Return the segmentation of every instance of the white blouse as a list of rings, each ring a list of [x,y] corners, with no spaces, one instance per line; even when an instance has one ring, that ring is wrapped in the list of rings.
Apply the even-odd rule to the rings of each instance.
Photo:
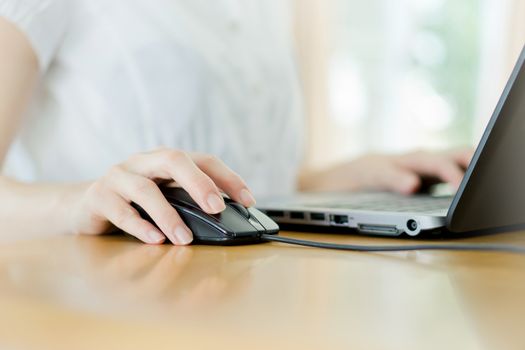
[[[292,47],[291,24],[287,0],[0,0],[0,15],[13,22],[27,35],[38,57],[41,71],[41,80],[28,115],[10,150],[3,170],[4,174],[26,181],[74,181],[98,178],[112,165],[122,161],[132,154],[162,146],[215,154],[241,175],[256,194],[282,194],[292,192],[301,156],[302,116],[300,93]]]

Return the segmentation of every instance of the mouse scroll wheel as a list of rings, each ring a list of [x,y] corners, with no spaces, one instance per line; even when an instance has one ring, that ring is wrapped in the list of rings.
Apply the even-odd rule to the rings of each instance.
[[[232,202],[230,202],[229,205],[235,210],[240,213],[243,217],[248,218],[250,218],[250,213],[247,208],[238,203]]]

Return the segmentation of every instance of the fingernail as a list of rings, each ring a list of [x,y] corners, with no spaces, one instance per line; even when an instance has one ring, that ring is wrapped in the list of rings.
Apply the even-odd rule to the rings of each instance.
[[[156,244],[162,243],[165,239],[165,236],[162,234],[156,231],[150,231],[147,235],[147,236],[149,243]]]
[[[240,193],[240,198],[243,204],[248,207],[254,206],[256,203],[256,202],[252,194],[246,189],[242,189]]]
[[[216,194],[212,193],[208,196],[207,201],[208,205],[212,212],[217,213],[222,212],[225,208],[225,204],[223,199]]]
[[[175,231],[175,235],[177,239],[177,243],[178,243],[182,245],[186,245],[190,244],[193,240],[193,236],[188,230],[183,227],[178,226],[180,227],[176,227]]]

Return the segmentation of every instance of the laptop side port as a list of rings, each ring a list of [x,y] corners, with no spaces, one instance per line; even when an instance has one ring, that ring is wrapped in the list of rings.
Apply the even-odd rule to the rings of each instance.
[[[273,218],[283,218],[285,216],[284,211],[274,210],[269,210],[265,211],[266,215]]]
[[[325,221],[325,214],[323,213],[310,213],[310,220],[313,221]]]
[[[330,220],[331,224],[336,225],[347,225],[349,221],[348,217],[347,215],[343,215],[334,214],[330,215]]]
[[[362,224],[358,224],[358,230],[363,233],[372,234],[382,235],[395,236],[399,235],[399,231],[396,226],[384,225]]]
[[[304,220],[305,216],[306,215],[302,212],[290,212],[290,219],[300,220]]]

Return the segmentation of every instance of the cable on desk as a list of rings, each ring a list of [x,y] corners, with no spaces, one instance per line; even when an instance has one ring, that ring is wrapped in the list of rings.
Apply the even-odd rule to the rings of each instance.
[[[404,245],[360,245],[338,244],[311,241],[284,237],[262,233],[261,238],[265,241],[271,241],[295,245],[318,248],[364,252],[386,252],[403,251],[426,250],[442,250],[465,251],[477,251],[500,252],[512,253],[525,255],[525,247],[516,246],[507,244],[483,244],[469,243],[447,244],[426,244]]]

